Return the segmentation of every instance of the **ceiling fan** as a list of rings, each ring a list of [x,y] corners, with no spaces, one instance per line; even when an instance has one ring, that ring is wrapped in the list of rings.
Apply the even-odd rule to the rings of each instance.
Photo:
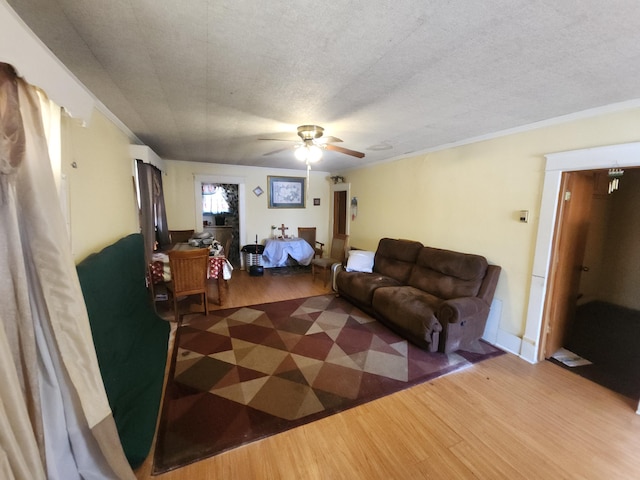
[[[342,142],[339,138],[331,136],[321,138],[324,132],[324,128],[316,125],[302,125],[297,128],[297,134],[303,140],[295,148],[294,152],[297,159],[304,162],[308,165],[316,162],[321,159],[323,149],[334,151],[359,158],[363,158],[366,154],[332,144]],[[279,149],[263,155],[272,155],[289,149],[290,147]],[[292,141],[273,138],[261,138],[258,140],[287,141]]]

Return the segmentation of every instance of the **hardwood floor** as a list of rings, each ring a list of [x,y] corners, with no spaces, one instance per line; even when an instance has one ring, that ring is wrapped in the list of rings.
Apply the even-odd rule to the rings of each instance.
[[[159,476],[150,476],[152,454],[136,473],[137,479],[181,480],[212,479],[461,479],[607,479],[640,478],[640,416],[635,414],[635,402],[548,362],[531,365],[510,353],[481,363],[461,372],[449,375],[358,407]],[[309,277],[250,277],[244,272],[235,272],[229,286],[227,306],[238,306],[326,293],[319,279],[314,284]]]

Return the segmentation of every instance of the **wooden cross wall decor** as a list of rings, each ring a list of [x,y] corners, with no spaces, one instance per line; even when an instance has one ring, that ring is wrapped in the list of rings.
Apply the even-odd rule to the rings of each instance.
[[[286,226],[283,224],[280,225],[282,226],[277,229],[281,231],[281,234],[282,238],[285,238],[285,230],[288,230],[288,227],[284,227]]]

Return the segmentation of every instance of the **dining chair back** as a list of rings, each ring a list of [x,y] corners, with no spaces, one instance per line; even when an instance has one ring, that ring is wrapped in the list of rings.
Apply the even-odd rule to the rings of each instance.
[[[207,273],[209,262],[209,252],[207,248],[202,249],[186,250],[172,250],[168,252],[171,275],[171,281],[166,285],[173,298],[174,311],[176,323],[180,319],[178,303],[178,297],[196,295],[201,295],[204,302],[204,313],[208,315],[207,288]]]
[[[324,244],[316,240],[316,227],[298,227],[298,237],[304,239],[314,250],[314,257],[322,257]]]
[[[224,248],[223,253],[226,258],[229,259],[231,255],[231,246],[233,242],[234,236],[232,233],[227,239],[223,248]]]
[[[180,243],[184,243],[188,241],[194,234],[194,230],[192,229],[190,230],[169,230],[170,243],[173,244]]]
[[[344,234],[334,234],[331,245],[329,257],[319,258],[315,258],[311,260],[312,270],[312,277],[314,281],[317,271],[322,270],[324,274],[324,285],[327,285],[331,271],[332,266],[337,263],[344,263],[346,255],[346,250],[348,242],[348,235]]]

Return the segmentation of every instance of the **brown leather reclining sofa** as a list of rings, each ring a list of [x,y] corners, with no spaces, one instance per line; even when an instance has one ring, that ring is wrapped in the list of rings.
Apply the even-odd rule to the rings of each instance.
[[[490,265],[483,256],[427,247],[416,241],[382,238],[374,255],[373,273],[336,270],[335,283],[338,293],[412,342],[429,351],[447,353],[469,347],[483,335],[485,327],[501,268],[495,265]]]

